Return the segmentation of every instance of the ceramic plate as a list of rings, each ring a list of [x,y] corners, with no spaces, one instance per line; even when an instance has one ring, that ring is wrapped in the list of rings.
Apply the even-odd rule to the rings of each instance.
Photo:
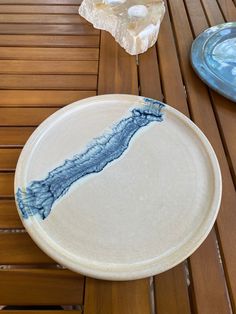
[[[194,69],[201,79],[212,88],[221,94],[235,102],[236,100],[236,23],[232,22],[218,25],[207,29],[196,38],[192,45],[191,54],[191,61]]]
[[[90,98],[76,102],[56,112],[40,125],[27,142],[18,161],[15,178],[15,193],[18,210],[24,225],[33,239],[49,256],[70,269],[93,277],[117,280],[125,280],[145,277],[162,272],[181,262],[193,252],[204,240],[212,227],[218,211],[221,197],[221,177],[218,163],[213,149],[204,135],[187,117],[169,106],[154,100],[132,95],[107,95]]]

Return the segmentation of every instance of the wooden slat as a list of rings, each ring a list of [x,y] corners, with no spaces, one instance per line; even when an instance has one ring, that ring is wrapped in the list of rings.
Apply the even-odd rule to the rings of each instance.
[[[236,16],[236,7],[232,0],[218,0],[218,2],[226,20],[226,21],[231,22],[235,22]]]
[[[5,74],[0,76],[0,89],[54,89],[77,90],[95,90],[97,86],[97,75],[9,75]]]
[[[88,24],[84,24],[58,25],[60,24],[49,25],[41,24],[40,26],[36,24],[29,24],[31,25],[23,24],[0,24],[0,34],[14,34],[12,35],[21,34],[30,34],[37,34],[42,35],[40,34],[52,35],[50,34],[57,35],[98,35],[99,31]]]
[[[195,308],[196,313],[211,313],[218,314],[225,313],[232,314],[231,309],[228,300],[228,294],[226,289],[219,289],[220,286],[222,286],[222,278],[224,278],[223,269],[221,264],[219,261],[218,263],[212,262],[212,258],[214,255],[214,260],[219,260],[219,257],[217,249],[216,238],[214,230],[212,230],[209,236],[197,251],[191,257],[190,261],[192,281],[193,283],[193,296]],[[209,284],[208,281],[212,281],[212,284]]]
[[[0,229],[10,229],[15,228],[20,229],[18,228],[23,228],[21,221],[16,208],[15,201],[13,200],[0,200]]]
[[[76,24],[87,23],[87,21],[78,14],[77,15],[53,14],[5,14],[1,14],[1,6],[0,8],[0,24],[9,23],[16,23],[21,24],[19,23],[32,24]]]
[[[58,107],[63,106],[69,104],[78,100],[97,95],[96,94],[96,91],[54,91],[48,90],[38,91],[34,90],[30,91],[26,90],[0,90],[0,107]]]
[[[157,44],[157,49],[162,83],[162,87],[164,98],[168,104],[180,111],[184,114],[188,116],[189,114],[188,106],[185,88],[179,64],[178,56],[177,54],[173,32],[171,27],[171,23],[168,12],[163,19],[161,27]]]
[[[135,281],[121,282],[117,282],[97,280],[90,278],[86,279],[85,293],[85,297],[84,314],[118,314],[122,313],[129,314],[135,313],[136,314],[149,314],[151,310],[149,305],[148,298],[149,283],[147,279]]]
[[[173,314],[184,314],[191,313],[189,302],[188,295],[188,288],[186,282],[184,267],[184,263],[174,268],[155,277],[155,295],[156,309],[157,307],[156,313],[161,314],[166,314],[164,313]]]
[[[112,37],[108,32],[102,32],[101,37],[100,57],[99,70],[98,94],[115,93],[119,93],[138,94],[138,81],[136,63],[135,58],[130,58],[124,50],[118,46]],[[109,70],[107,69],[109,64]],[[125,78],[128,77],[128,79]]]
[[[205,11],[208,19],[210,23],[211,23],[214,25],[221,23],[224,23],[224,20],[221,13],[220,8],[217,2],[218,1],[206,0],[202,0],[202,4]]]
[[[191,107],[191,112],[194,120],[205,133],[211,142],[217,154],[220,163],[223,179],[223,191],[221,207],[217,221],[217,226],[219,234],[219,240],[222,250],[224,260],[226,276],[231,297],[232,304],[235,310],[236,290],[236,283],[234,279],[236,276],[236,270],[235,266],[236,254],[235,246],[236,240],[235,226],[236,222],[236,214],[235,210],[236,198],[235,192],[231,176],[227,162],[222,145],[218,129],[206,87],[195,75],[189,65],[188,59],[189,53],[189,49],[193,39],[186,15],[182,13],[186,10],[181,0],[176,1],[169,1],[171,9],[175,31],[176,33],[181,66]],[[210,288],[204,287],[213,294],[217,289],[214,283],[215,277],[208,277],[206,283]],[[224,305],[227,301],[224,297],[224,293],[221,293],[222,300],[217,298],[219,314],[222,306],[224,310]],[[222,292],[226,289],[222,278]],[[204,309],[204,304],[197,304]],[[199,277],[194,280],[204,280]],[[199,101],[199,94],[201,97]]]
[[[0,260],[0,264],[6,265],[9,264],[11,265],[16,264],[54,264],[55,262],[39,249],[27,233],[21,233],[4,233],[0,234],[0,245],[1,251]]]
[[[9,59],[20,60],[66,60],[70,61],[75,60],[98,60],[99,52],[99,48],[69,48],[71,49],[65,48],[37,48],[27,47],[27,49],[23,47],[0,47],[0,60],[6,59],[11,60]]]
[[[225,144],[225,148],[228,158],[228,160],[235,186],[236,186],[236,140],[235,142],[236,126],[235,120],[236,114],[236,108],[235,103],[232,102],[224,98],[218,94],[214,92],[213,91],[212,95],[215,106],[215,109],[217,114],[222,136]]]
[[[0,35],[0,46],[6,46],[13,47],[17,46],[24,47],[24,46],[31,47],[84,47],[82,48],[89,47],[99,47],[99,36],[68,36],[60,36],[40,35],[36,36],[30,35]]]
[[[163,95],[162,95],[160,79],[159,70],[157,60],[156,50],[155,47],[151,47],[146,53],[142,54],[139,55],[139,67],[140,89],[140,94],[144,96],[163,101]],[[152,82],[151,84],[149,83]]]
[[[3,13],[27,13],[48,14],[78,14],[78,11],[79,5],[76,6],[70,6],[72,5],[67,6],[53,5],[18,5],[14,5],[2,4],[0,7],[0,12]],[[78,3],[79,4],[79,0]]]
[[[5,169],[15,169],[17,161],[19,157],[19,155],[21,151],[21,149],[17,148],[7,149],[9,148],[0,148],[0,170]]]
[[[0,173],[0,197],[13,197],[14,195],[14,173]]]
[[[20,146],[24,145],[26,141],[34,130],[36,128],[32,127],[0,127],[0,146],[5,146],[3,147],[12,146]]]
[[[57,108],[4,108],[0,108],[0,126],[36,126],[42,122],[46,118],[57,110]]]
[[[98,66],[98,61],[37,61],[15,60],[0,60],[0,74],[97,74]]]
[[[150,313],[151,309],[150,306],[149,283],[148,279],[126,282],[120,282],[104,281],[87,278],[85,288],[85,295],[84,314],[116,314],[120,313],[133,314]],[[138,93],[138,83],[137,70],[135,58],[127,54],[111,37],[108,33],[102,32],[101,43],[101,50],[99,72],[99,83],[98,90],[100,94],[107,93],[121,92],[122,93]]]
[[[185,0],[186,5],[186,9],[188,13],[191,17],[189,21],[192,27],[193,30],[194,28],[194,33],[198,35],[202,32],[209,27],[207,22],[204,9],[202,5],[201,0],[193,0],[195,1],[189,0]]]
[[[77,304],[81,304],[83,299],[83,288],[84,280],[82,276],[73,273],[67,270],[47,269],[8,269],[6,270],[0,270],[0,297],[1,303],[11,305],[52,305],[61,304],[66,305]],[[14,286],[14,292],[12,291]]]

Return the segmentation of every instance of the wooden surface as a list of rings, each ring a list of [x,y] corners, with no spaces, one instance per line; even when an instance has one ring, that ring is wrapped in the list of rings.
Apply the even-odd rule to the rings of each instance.
[[[235,104],[209,89],[194,73],[189,63],[189,53],[192,41],[201,32],[210,26],[236,19],[236,10],[235,1],[227,0],[166,0],[166,14],[162,23],[157,44],[145,53],[137,57],[128,55],[113,39],[108,33],[96,30],[77,14],[80,0],[1,0],[0,5],[0,305],[82,305],[84,314],[218,314],[236,313],[236,197],[235,190],[236,176],[236,108]],[[14,172],[17,160],[24,144],[35,128],[48,116],[68,103],[91,96],[107,93],[121,93],[138,94],[164,101],[191,118],[205,133],[216,152],[222,172],[223,191],[221,208],[215,225],[208,237],[196,252],[187,260],[172,269],[154,277],[130,282],[111,282],[87,278],[60,267],[50,258],[38,248],[25,231],[17,213],[13,195]]]

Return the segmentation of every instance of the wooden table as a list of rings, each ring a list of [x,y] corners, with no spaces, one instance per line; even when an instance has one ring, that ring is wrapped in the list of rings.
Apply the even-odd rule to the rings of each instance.
[[[193,72],[189,63],[189,50],[194,37],[209,26],[236,19],[236,8],[233,0],[169,0],[166,4],[167,10],[161,29],[157,45],[138,57],[128,55],[114,41],[108,33],[95,30],[77,14],[79,0],[1,0],[0,7],[0,262],[0,293],[0,305],[74,305],[74,313],[95,314],[144,314],[148,313],[169,314],[176,313],[225,314],[236,310],[236,199],[235,195],[236,149],[236,105],[206,87]],[[87,278],[60,267],[37,247],[24,230],[16,211],[13,193],[13,178],[17,159],[26,140],[39,123],[59,108],[73,101],[94,95],[106,93],[127,93],[143,95],[165,101],[191,118],[204,132],[214,147],[220,163],[223,179],[223,195],[221,209],[215,226],[203,244],[187,261],[168,271],[152,278],[129,282],[108,282]]]

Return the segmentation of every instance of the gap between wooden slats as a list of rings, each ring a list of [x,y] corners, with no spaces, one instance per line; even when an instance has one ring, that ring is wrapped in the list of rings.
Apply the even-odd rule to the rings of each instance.
[[[15,60],[0,60],[0,74],[97,74],[98,68],[98,61],[37,61]]]
[[[13,5],[9,5],[8,3],[0,5],[0,11],[2,14],[5,13],[27,14],[33,14],[31,13],[38,14],[78,14],[79,2],[78,0],[78,4],[77,6],[69,5],[68,6],[62,5],[16,5],[18,4]]]
[[[88,23],[87,21],[78,14],[71,15],[59,14],[6,14],[1,14],[1,6],[0,8],[0,24],[22,24],[20,23],[27,24],[81,24]]]
[[[228,22],[235,22],[236,16],[236,9],[235,2],[234,2],[231,0],[217,0],[218,2],[225,19]]]
[[[221,253],[223,254],[225,261],[225,268],[226,276],[231,297],[232,305],[235,306],[236,285],[234,279],[236,277],[235,268],[236,252],[232,249],[236,240],[235,228],[236,220],[236,214],[234,209],[236,200],[233,184],[229,169],[223,149],[218,129],[206,86],[198,79],[189,66],[188,57],[190,48],[193,38],[187,17],[185,10],[183,2],[179,0],[177,1],[169,1],[178,47],[182,72],[184,78],[191,109],[191,113],[194,120],[205,133],[208,137],[216,151],[221,167],[223,178],[223,190],[221,210],[220,210],[217,221],[217,227],[220,235],[219,239],[222,249]],[[195,295],[199,309],[209,308],[213,308],[217,311],[214,313],[230,313],[230,309],[226,295],[224,276],[218,272],[218,276],[211,277],[200,287],[205,287],[206,291],[211,291],[208,299],[202,290],[195,290]],[[197,286],[197,281],[201,278],[200,274],[205,272],[205,278],[207,278],[207,263],[209,263],[209,269],[211,261],[210,256],[207,256],[208,259],[204,260],[202,265],[197,266],[198,272],[193,278],[196,282],[195,287]],[[217,280],[221,287],[216,288],[215,280]],[[197,261],[190,258],[191,264]],[[222,292],[219,297],[220,288]],[[209,245],[209,241],[204,244]],[[199,99],[199,94],[202,97]],[[217,289],[217,293],[214,293]]]
[[[59,90],[57,89],[74,90],[96,90],[97,86],[97,75],[9,75],[5,74],[0,76],[0,89],[33,89],[31,90],[38,89],[54,89]]]
[[[0,107],[61,107],[69,104],[78,100],[85,99],[83,98],[91,97],[96,95],[96,91],[69,91],[55,90],[57,91],[51,90],[12,90],[0,90]]]
[[[0,270],[0,299],[2,304],[13,305],[55,305],[59,304],[68,305],[82,304],[83,300],[84,278],[80,275],[67,270],[51,269],[7,269],[5,270]]]
[[[17,60],[35,60],[39,61],[41,60],[46,61],[51,60],[55,61],[56,60],[61,61],[59,60],[67,61],[65,60],[72,61],[83,61],[98,60],[99,54],[99,48],[69,48],[71,49],[65,48],[38,48],[26,47],[28,48],[22,47],[0,47],[0,60],[12,60],[10,59]]]
[[[100,31],[87,24],[81,24],[59,25],[61,24],[49,25],[41,24],[40,26],[36,24],[0,24],[0,34],[17,35],[15,34],[30,35],[30,34],[41,35],[43,34],[48,35],[52,34],[55,35],[98,35]]]
[[[90,47],[99,47],[99,36],[92,36],[94,35],[86,36],[75,36],[77,35],[72,36],[70,35],[64,36],[56,35],[58,36],[43,35],[39,35],[35,36],[31,35],[0,35],[0,46],[5,47],[3,46],[12,47],[18,46],[23,47],[79,47],[85,48]]]

